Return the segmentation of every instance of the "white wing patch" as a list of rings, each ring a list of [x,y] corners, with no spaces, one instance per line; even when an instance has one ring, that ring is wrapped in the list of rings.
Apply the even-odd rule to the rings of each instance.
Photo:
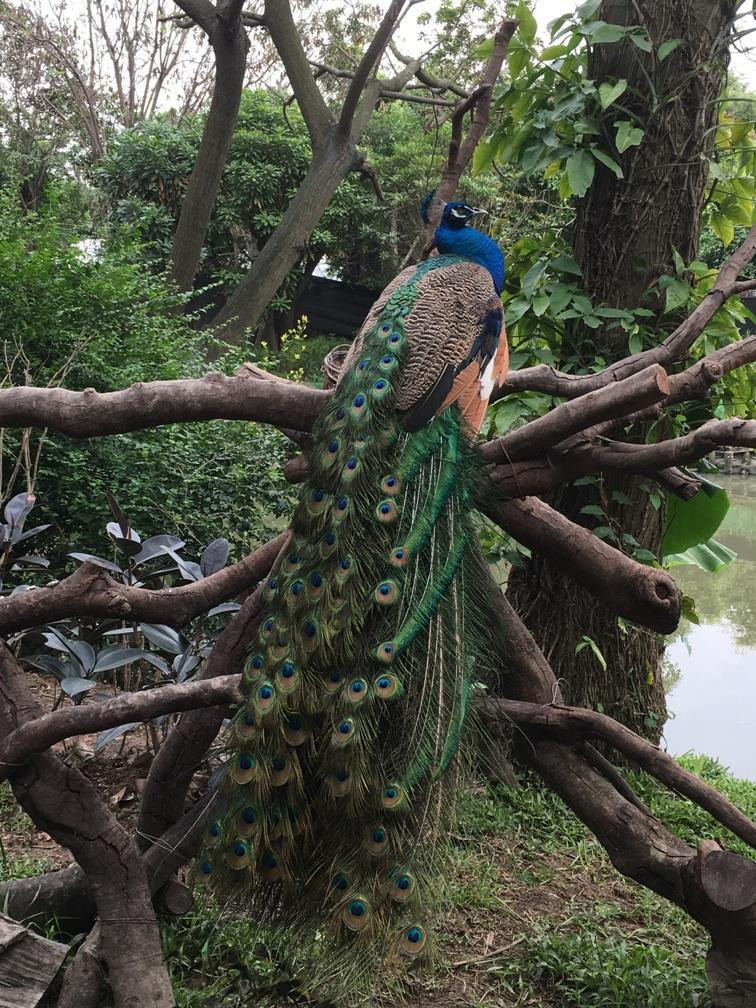
[[[494,373],[496,364],[496,355],[493,355],[480,377],[480,398],[488,400],[492,393],[495,383]]]

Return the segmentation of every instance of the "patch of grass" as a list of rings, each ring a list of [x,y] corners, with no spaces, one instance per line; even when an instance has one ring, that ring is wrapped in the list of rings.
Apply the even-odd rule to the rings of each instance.
[[[704,1008],[710,1004],[703,965],[671,953],[665,946],[639,944],[637,939],[596,933],[595,923],[587,919],[584,929],[574,934],[556,935],[544,929],[528,940],[524,956],[517,966],[519,972],[526,971],[534,985],[541,985],[565,1008],[672,1008]]]

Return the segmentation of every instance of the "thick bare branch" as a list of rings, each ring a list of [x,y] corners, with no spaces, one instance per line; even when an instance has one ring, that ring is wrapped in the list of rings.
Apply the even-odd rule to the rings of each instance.
[[[203,29],[206,34],[210,35],[215,27],[216,17],[216,10],[213,4],[208,0],[175,0],[176,4],[187,16],[193,22]]]
[[[476,710],[484,721],[493,722],[510,720],[521,726],[543,729],[553,738],[571,743],[591,737],[609,744],[662,783],[693,801],[752,847],[756,847],[756,824],[719,792],[698,777],[684,769],[675,759],[615,720],[604,714],[586,709],[549,704],[545,705],[487,697],[476,704]]]
[[[405,4],[405,0],[392,0],[374,36],[360,60],[346,94],[338,122],[338,129],[345,137],[350,134],[354,117],[365,85],[374,68],[381,58],[384,52]]]
[[[619,469],[629,472],[646,472],[695,462],[721,446],[756,447],[756,421],[733,418],[729,420],[711,420],[686,436],[647,445],[638,445],[615,441],[604,441],[588,448],[599,469]]]
[[[101,567],[89,562],[84,563],[69,577],[49,587],[32,588],[28,591],[0,598],[0,632],[5,634],[30,627],[41,626],[72,616],[126,619],[161,623],[179,627],[221,602],[234,598],[246,589],[254,586],[264,577],[288,535],[282,533],[239,562],[199,581],[177,587],[152,590],[125,585],[116,581]]]
[[[64,739],[103,730],[120,725],[148,721],[157,716],[208,707],[225,706],[238,703],[240,675],[224,676],[177,685],[167,685],[137,693],[123,693],[109,701],[61,708],[25,722],[0,741],[0,779],[4,779],[26,762]]]
[[[266,0],[264,19],[272,40],[285,68],[288,79],[306,124],[314,149],[322,146],[333,124],[333,119],[313,75],[293,18],[289,0]]]
[[[101,922],[102,948],[116,1005],[143,1005],[150,1008],[171,1008],[174,1002],[166,970],[162,961],[158,928],[152,908],[143,866],[131,838],[114,818],[90,781],[79,771],[64,764],[48,752],[12,769],[11,782],[16,798],[38,827],[69,848],[89,879]],[[0,731],[4,735],[37,717],[41,711],[26,686],[24,674],[10,651],[0,643]]]
[[[603,388],[557,406],[545,415],[506,435],[483,446],[481,450],[485,461],[502,461],[515,462],[534,457],[589,426],[611,419],[623,417],[633,410],[639,410],[663,400],[669,395],[670,387],[667,373],[658,365],[654,365],[612,386]]]
[[[488,122],[494,86],[499,77],[509,44],[519,24],[514,20],[504,20],[495,33],[493,51],[487,62],[478,87],[458,105],[453,116],[453,133],[445,166],[433,200],[428,210],[429,218],[426,247],[428,251],[440,215],[442,204],[450,200],[456,189],[460,179],[485,131]],[[473,109],[473,120],[466,137],[462,140],[462,119],[469,109]]]
[[[499,502],[487,499],[480,509],[522,544],[547,557],[604,604],[611,612],[661,633],[673,633],[680,619],[681,594],[674,580],[667,572],[640,564],[603,541],[581,526],[575,524],[537,498],[530,497],[523,500]]]
[[[213,373],[194,379],[138,383],[118,392],[98,393],[91,389],[78,392],[57,388],[16,387],[0,390],[0,427],[46,427],[53,431],[77,438],[102,436],[144,429],[179,422],[219,419],[256,420],[303,431],[309,430],[317,414],[329,397],[329,392],[285,382],[273,382],[255,378],[244,372],[231,376]]]

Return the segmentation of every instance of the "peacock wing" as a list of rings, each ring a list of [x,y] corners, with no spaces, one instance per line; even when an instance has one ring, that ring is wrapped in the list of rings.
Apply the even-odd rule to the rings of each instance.
[[[475,432],[479,429],[491,391],[506,375],[508,359],[501,304],[489,272],[475,263],[459,260],[429,271],[417,282],[415,302],[405,324],[410,348],[403,372],[397,401],[405,429],[411,432],[418,430],[453,403],[457,402],[468,427]]]

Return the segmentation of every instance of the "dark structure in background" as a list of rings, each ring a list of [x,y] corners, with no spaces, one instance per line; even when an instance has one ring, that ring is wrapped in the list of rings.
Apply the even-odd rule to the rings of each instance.
[[[308,333],[322,333],[331,334],[351,342],[380,291],[362,286],[320,277],[312,276],[297,300],[292,315],[295,320],[303,315],[307,316],[308,322],[307,329]]]

